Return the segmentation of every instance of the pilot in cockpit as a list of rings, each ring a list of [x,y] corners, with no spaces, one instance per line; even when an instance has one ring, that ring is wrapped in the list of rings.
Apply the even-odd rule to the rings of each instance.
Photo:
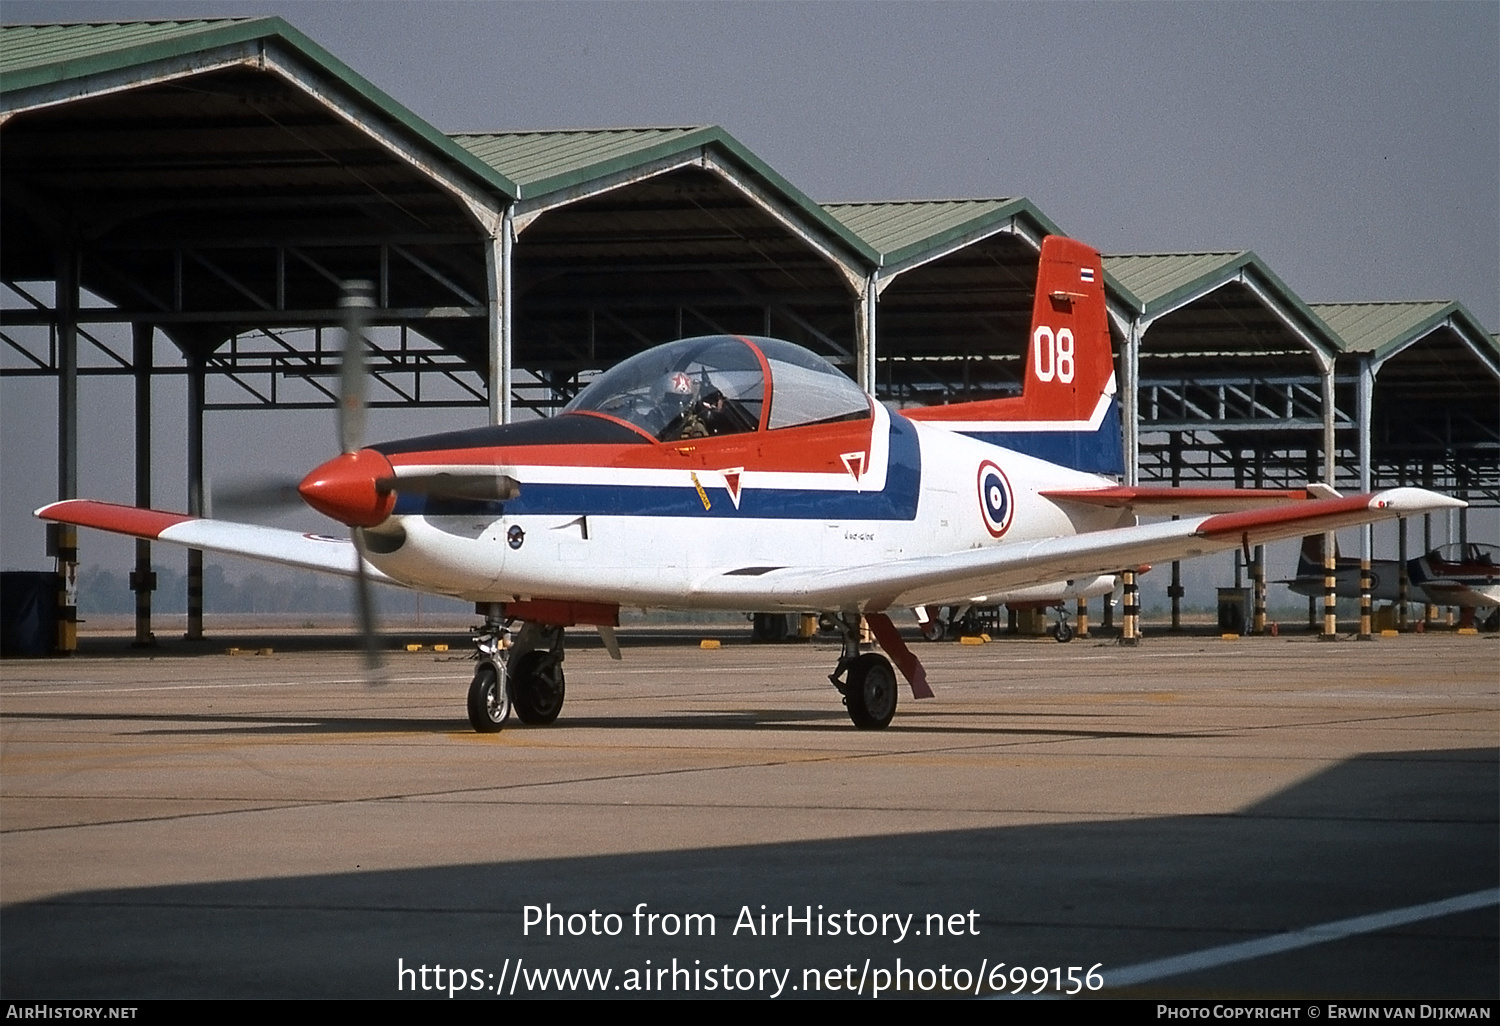
[[[660,436],[663,441],[691,438],[702,438],[754,430],[756,426],[723,392],[712,383],[705,368],[697,377],[684,371],[675,371],[665,375],[659,387],[661,411],[669,419]]]

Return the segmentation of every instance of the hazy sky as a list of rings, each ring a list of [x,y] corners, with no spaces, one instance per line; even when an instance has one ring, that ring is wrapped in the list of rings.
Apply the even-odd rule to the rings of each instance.
[[[444,131],[719,123],[815,200],[1026,195],[1068,232],[1110,252],[1252,249],[1307,301],[1459,299],[1492,331],[1500,327],[1500,3],[369,3],[5,2],[5,22],[278,14]],[[0,560],[6,567],[46,565],[25,511],[53,497],[54,471],[45,449],[56,410],[51,384],[6,381],[0,411]],[[331,419],[212,414],[207,438],[211,468],[232,460],[260,464],[268,448],[301,471],[332,445]],[[129,390],[87,383],[81,491],[130,500]],[[182,506],[180,388],[159,385],[157,505]],[[371,433],[428,430],[430,419],[376,421]],[[301,444],[327,430],[328,445]]]

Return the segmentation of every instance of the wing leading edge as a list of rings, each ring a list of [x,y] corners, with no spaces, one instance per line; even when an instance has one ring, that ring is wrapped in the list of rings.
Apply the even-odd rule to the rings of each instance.
[[[1122,568],[1194,557],[1235,548],[1465,505],[1462,501],[1418,488],[1397,488],[1375,493],[1291,503],[1278,506],[1025,542],[1017,542],[941,555],[839,569],[780,568],[757,577],[723,575],[699,582],[702,594],[757,596],[788,609],[860,609],[876,611],[893,607],[983,601],[989,594],[1040,583],[1118,572]]]
[[[65,500],[37,509],[34,514],[41,519],[70,524],[231,555],[241,556],[353,578],[358,574],[358,556],[351,540],[248,524],[214,520],[90,500]],[[398,583],[366,563],[366,570],[371,580],[388,584]]]

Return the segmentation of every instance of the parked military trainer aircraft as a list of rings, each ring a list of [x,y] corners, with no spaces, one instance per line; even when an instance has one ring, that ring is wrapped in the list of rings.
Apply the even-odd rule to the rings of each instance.
[[[308,504],[352,529],[349,541],[84,500],[61,501],[37,511],[41,518],[399,585],[474,601],[486,619],[467,709],[477,731],[499,731],[513,708],[524,723],[551,723],[564,702],[564,627],[595,624],[611,649],[620,606],[822,613],[837,623],[844,645],[831,678],[858,728],[885,728],[897,706],[896,675],[886,657],[860,647],[862,617],[920,698],[932,696],[924,671],[886,614],[891,608],[992,603],[1027,593],[1050,599],[1088,593],[1118,570],[1457,505],[1458,501],[1412,487],[1341,498],[1308,498],[1306,493],[1121,487],[1122,451],[1100,255],[1080,242],[1053,235],[1042,246],[1023,389],[1020,396],[898,412],[884,408],[828,362],[785,340],[722,335],[674,341],[638,354],[600,375],[555,417],[363,446],[358,437],[359,390],[346,388],[343,452],[307,475],[299,489]],[[1181,520],[1137,525],[1136,512],[1184,514]],[[344,364],[357,366],[360,334],[354,330]]]
[[[1472,624],[1478,608],[1500,606],[1500,548],[1490,544],[1454,542],[1434,549],[1407,562],[1410,601],[1460,607],[1463,624]],[[1283,581],[1293,593],[1313,597],[1324,594],[1323,535],[1304,537],[1295,578]],[[1400,560],[1371,560],[1371,599],[1377,602],[1399,602]],[[1360,597],[1361,559],[1341,555],[1335,542],[1335,594],[1343,599]]]

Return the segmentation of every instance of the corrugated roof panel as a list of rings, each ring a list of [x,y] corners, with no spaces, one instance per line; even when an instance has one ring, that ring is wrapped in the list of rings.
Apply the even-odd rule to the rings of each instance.
[[[418,137],[438,153],[490,187],[513,196],[515,184],[480,161],[278,17],[236,18],[2,26],[0,30],[0,93],[24,97],[27,90],[80,80],[95,75],[148,65],[152,62],[264,41],[291,48],[301,59],[310,60],[379,113]]]
[[[1339,336],[1346,352],[1375,352],[1393,343],[1403,342],[1429,322],[1447,315],[1453,304],[1445,301],[1424,301],[1420,302],[1383,302],[1310,304],[1310,308],[1324,320]]]
[[[1223,252],[1110,255],[1104,257],[1105,270],[1143,302],[1148,305],[1202,280],[1223,273],[1248,256],[1247,251]]]
[[[526,189],[586,170],[599,174],[637,162],[642,152],[662,145],[680,141],[705,130],[704,126],[477,133],[456,133],[450,137],[477,157]]]
[[[273,19],[257,18],[222,18],[173,21],[113,22],[35,25],[7,25],[0,28],[0,75],[10,75],[44,68],[91,61],[104,56],[153,44],[172,44],[228,27],[261,21],[270,24]],[[85,73],[90,69],[82,68],[73,73]]]
[[[843,224],[885,255],[928,242],[939,236],[961,229],[972,230],[986,219],[997,215],[1010,216],[1017,201],[1009,197],[982,199],[824,203],[823,207]]]
[[[771,193],[779,196],[790,212],[855,256],[861,265],[878,259],[869,244],[808,198],[717,125],[632,128],[478,133],[455,133],[450,138],[478,160],[520,186],[522,203],[647,165],[657,159],[691,151],[696,147],[713,148],[719,156],[750,172]]]

